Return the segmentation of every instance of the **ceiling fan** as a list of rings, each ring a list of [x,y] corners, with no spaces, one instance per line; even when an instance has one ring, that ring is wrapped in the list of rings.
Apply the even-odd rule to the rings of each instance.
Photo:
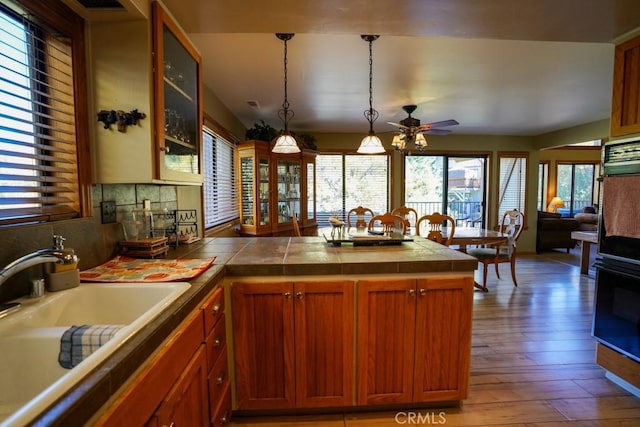
[[[393,139],[392,144],[397,150],[405,151],[407,143],[413,142],[420,152],[427,146],[427,141],[424,134],[446,135],[452,131],[441,128],[460,124],[456,120],[452,119],[424,124],[421,125],[420,120],[411,116],[411,113],[417,109],[417,105],[406,105],[401,108],[408,114],[408,117],[402,120],[398,123],[392,122],[386,122],[399,128]]]

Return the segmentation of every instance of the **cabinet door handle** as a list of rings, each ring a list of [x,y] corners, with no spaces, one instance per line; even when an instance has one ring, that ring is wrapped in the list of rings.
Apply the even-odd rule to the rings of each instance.
[[[291,297],[291,293],[289,292],[285,292],[284,295],[284,297],[288,299],[289,298]]]
[[[410,289],[409,288],[408,293],[410,296],[414,296],[415,294],[415,289]]]
[[[220,420],[220,425],[226,425],[227,423],[227,421],[228,415],[226,411],[223,416]]]
[[[212,315],[217,315],[221,307],[222,306],[218,303],[219,304],[215,304],[212,309]]]
[[[219,337],[215,339],[213,343],[213,347],[217,348],[222,346],[223,340],[223,338],[221,337]]]
[[[426,294],[426,289],[422,288],[419,291],[420,296],[425,296]]]
[[[217,385],[221,385],[223,383],[225,376],[225,371],[221,371],[219,375],[216,379],[216,383]]]
[[[161,146],[163,147],[159,147],[160,151],[165,151],[163,152],[168,153],[170,152],[170,148],[167,146]]]
[[[302,292],[298,292],[297,291],[296,296],[298,299],[302,299],[303,298],[303,294]]]

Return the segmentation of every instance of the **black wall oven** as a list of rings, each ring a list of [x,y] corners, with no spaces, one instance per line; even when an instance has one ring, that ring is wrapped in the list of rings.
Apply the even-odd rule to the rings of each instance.
[[[592,335],[600,342],[624,354],[640,363],[640,213],[640,137],[622,140],[612,141],[603,146],[603,198],[600,210],[598,242],[598,257],[594,266],[596,270],[596,286],[592,330]]]

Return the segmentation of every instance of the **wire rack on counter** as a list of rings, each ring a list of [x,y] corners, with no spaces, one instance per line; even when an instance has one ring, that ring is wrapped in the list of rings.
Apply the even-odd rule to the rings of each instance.
[[[168,243],[177,247],[181,244],[190,244],[201,239],[198,232],[197,211],[194,209],[179,209],[173,210],[153,211],[153,235],[158,236],[162,235],[168,237]]]

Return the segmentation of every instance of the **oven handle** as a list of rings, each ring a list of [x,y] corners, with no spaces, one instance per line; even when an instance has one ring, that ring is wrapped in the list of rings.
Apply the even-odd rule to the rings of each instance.
[[[640,275],[640,269],[637,268],[624,266],[618,263],[612,265],[601,260],[596,260],[592,266],[597,270],[602,270],[608,272],[625,276],[633,279],[637,279]]]

